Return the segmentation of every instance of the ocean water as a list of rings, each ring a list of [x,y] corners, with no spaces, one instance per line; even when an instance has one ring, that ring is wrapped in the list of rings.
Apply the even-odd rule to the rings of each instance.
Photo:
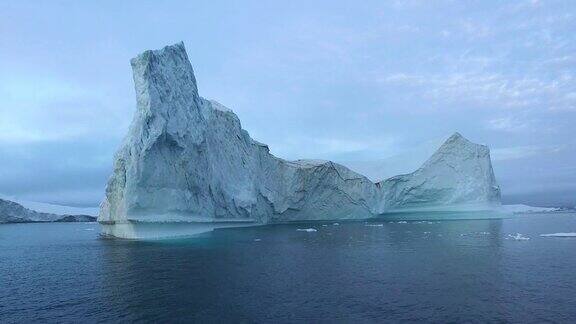
[[[519,323],[542,322],[576,323],[576,238],[539,237],[541,233],[576,232],[576,214],[572,213],[526,215],[507,219],[478,220],[389,222],[384,219],[362,222],[331,224],[311,223],[217,230],[200,238],[180,240],[144,242],[100,239],[98,224],[30,224],[0,225],[0,322],[149,322],[308,322],[509,322]]]

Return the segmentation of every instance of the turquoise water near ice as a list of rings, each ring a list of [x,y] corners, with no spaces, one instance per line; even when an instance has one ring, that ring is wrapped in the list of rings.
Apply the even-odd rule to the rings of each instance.
[[[576,232],[576,213],[555,213],[526,215],[506,219],[392,222],[386,219],[356,222],[294,224],[218,230],[194,239],[143,242],[99,239],[99,225],[90,223],[0,225],[0,322],[154,322],[398,322],[576,322],[576,238],[555,238],[538,236],[545,233]],[[515,240],[519,232],[529,240]],[[297,231],[313,227],[317,232]]]

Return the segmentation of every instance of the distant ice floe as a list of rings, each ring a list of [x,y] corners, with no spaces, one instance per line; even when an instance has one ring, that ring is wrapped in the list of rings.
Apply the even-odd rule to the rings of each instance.
[[[576,233],[572,232],[568,232],[570,233],[558,233],[544,234],[540,234],[541,237],[576,237]]]
[[[480,236],[489,235],[492,233],[488,232],[471,232],[473,233],[461,234],[459,235],[461,236]]]
[[[536,207],[520,204],[514,204],[512,205],[502,205],[501,208],[504,212],[512,213],[516,214],[529,213],[533,213],[552,212],[560,210],[558,208],[540,207]]]
[[[16,197],[0,194],[0,199],[8,200],[19,204],[28,209],[41,213],[47,213],[59,215],[81,215],[96,216],[98,215],[99,207],[76,207],[60,205],[37,202],[20,199]]]
[[[333,223],[333,226],[338,226],[341,224],[337,223]]]
[[[381,224],[365,224],[365,226],[374,227],[382,227],[385,225]]]
[[[317,229],[313,228],[307,228],[305,229],[297,229],[297,231],[310,232],[317,232]]]
[[[508,234],[506,238],[506,239],[519,240],[530,240],[530,238],[523,235],[519,233],[514,233],[516,234]]]
[[[401,224],[405,224],[409,222],[405,221],[399,221],[396,223]]]
[[[254,239],[255,242],[258,242],[262,240],[259,238]]]

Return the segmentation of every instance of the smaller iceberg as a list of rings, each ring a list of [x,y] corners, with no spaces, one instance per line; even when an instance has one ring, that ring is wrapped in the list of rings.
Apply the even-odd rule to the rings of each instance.
[[[297,231],[310,232],[317,232],[317,229],[313,228],[307,228],[305,229],[297,229]]]
[[[554,212],[559,210],[558,208],[542,207],[536,207],[520,204],[514,204],[510,205],[502,205],[501,208],[503,212],[516,214],[533,213]]]
[[[574,232],[570,232],[568,233],[560,233],[542,234],[539,236],[543,237],[564,237],[562,238],[569,237],[576,237],[576,233]]]

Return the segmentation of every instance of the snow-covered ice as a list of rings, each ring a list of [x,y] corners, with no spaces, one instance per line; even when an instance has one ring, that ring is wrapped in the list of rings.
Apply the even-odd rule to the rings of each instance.
[[[313,228],[306,228],[304,229],[297,229],[297,231],[310,232],[317,232],[317,229]]]
[[[544,234],[540,234],[541,237],[576,237],[576,233],[574,232],[570,232],[566,233],[558,233]]]
[[[536,207],[520,204],[515,204],[511,205],[502,205],[501,208],[504,212],[515,213],[513,214],[531,213],[552,212],[559,210],[557,209],[559,208],[541,207]]]

